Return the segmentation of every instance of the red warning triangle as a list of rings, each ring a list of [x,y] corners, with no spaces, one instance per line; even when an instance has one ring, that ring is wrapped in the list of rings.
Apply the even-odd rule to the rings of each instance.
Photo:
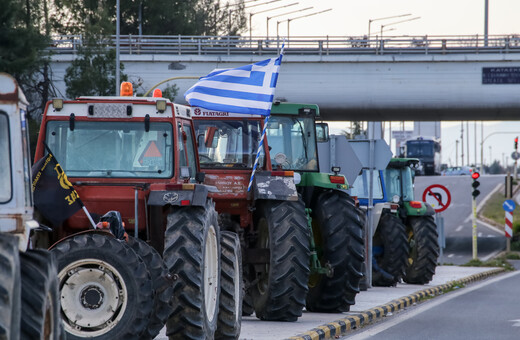
[[[162,157],[162,155],[159,150],[155,142],[156,141],[151,141],[148,146],[143,156],[144,157]]]

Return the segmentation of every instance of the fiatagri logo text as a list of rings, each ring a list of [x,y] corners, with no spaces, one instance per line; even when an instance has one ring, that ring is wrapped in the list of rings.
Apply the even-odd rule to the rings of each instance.
[[[194,111],[194,115],[197,116],[217,117],[227,117],[229,116],[229,112],[210,111],[203,111],[199,108],[195,108]]]

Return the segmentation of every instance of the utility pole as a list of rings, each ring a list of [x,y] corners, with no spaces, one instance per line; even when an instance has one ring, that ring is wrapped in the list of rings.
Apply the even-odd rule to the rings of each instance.
[[[478,165],[477,160],[477,121],[474,121],[474,160],[475,167],[476,169]]]
[[[464,166],[464,132],[463,121],[461,121],[461,166]]]
[[[488,47],[488,23],[489,5],[489,1],[487,0],[485,0],[485,17],[484,22],[484,46]]]
[[[120,92],[120,0],[117,0],[116,5],[116,73],[115,77],[116,83],[116,96],[119,96]]]
[[[469,121],[466,121],[466,132],[467,130],[466,136],[466,140],[467,156],[467,165],[470,166],[470,157],[469,152],[470,154],[470,148],[469,144],[470,140],[469,135]]]
[[[459,140],[456,140],[456,149],[455,166],[458,167],[458,152]]]

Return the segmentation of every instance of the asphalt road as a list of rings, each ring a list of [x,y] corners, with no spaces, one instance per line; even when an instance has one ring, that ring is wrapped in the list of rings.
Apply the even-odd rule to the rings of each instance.
[[[482,282],[471,284],[465,288],[456,290],[434,299],[397,313],[382,322],[368,326],[341,339],[360,340],[367,339],[376,340],[391,339],[395,340],[422,339],[481,340],[496,339],[507,340],[520,339],[520,294],[517,293],[520,280],[520,272],[516,271],[488,279]],[[520,261],[512,261],[518,270],[520,267]]]
[[[451,193],[451,203],[449,207],[440,214],[444,219],[446,242],[446,247],[443,251],[443,256],[438,260],[442,263],[458,264],[464,264],[472,259],[472,198],[471,193],[473,189],[471,185],[472,181],[471,176],[420,176],[415,178],[415,195],[417,200],[422,200],[423,192],[429,185],[436,184],[440,184],[446,187]],[[479,260],[486,260],[494,256],[501,251],[505,249],[506,240],[503,232],[481,221],[477,221],[477,252]],[[479,188],[481,193],[477,198],[477,206],[484,204],[484,199],[494,191],[499,184],[503,183],[504,179],[504,175],[482,175],[479,180],[481,184]]]

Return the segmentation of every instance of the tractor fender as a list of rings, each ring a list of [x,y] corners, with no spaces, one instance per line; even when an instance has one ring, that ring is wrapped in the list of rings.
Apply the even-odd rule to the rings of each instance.
[[[424,202],[421,202],[421,208],[413,208],[411,207],[409,202],[403,202],[404,208],[406,211],[406,215],[409,216],[431,216],[435,215],[435,211],[432,206]]]
[[[181,189],[177,190],[163,190],[151,191],[147,203],[152,206],[163,206],[167,205],[176,206],[198,206],[205,207],[210,187],[204,185],[196,184],[189,186],[194,189],[185,190]]]
[[[100,234],[104,236],[109,237],[115,238],[115,236],[111,233],[109,229],[90,229],[82,231],[81,231],[67,236],[61,239],[56,242],[50,247],[47,249],[50,250],[54,248],[59,244],[66,240],[74,237],[81,234]]]
[[[257,172],[253,180],[254,199],[257,200],[261,199],[264,200],[273,200],[296,201],[298,200],[298,194],[293,176],[272,175],[270,171],[264,171],[262,172]]]

